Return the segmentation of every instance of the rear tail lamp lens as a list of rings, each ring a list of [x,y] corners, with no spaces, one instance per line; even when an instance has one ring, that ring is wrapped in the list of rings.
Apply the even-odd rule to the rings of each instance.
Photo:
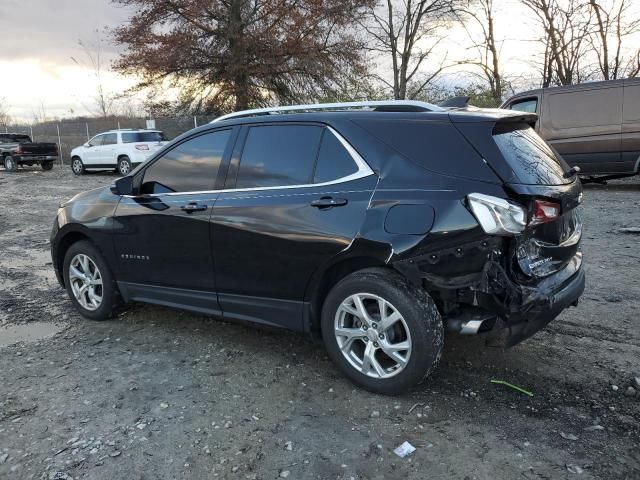
[[[145,144],[138,144],[140,145],[135,145],[136,150],[145,151],[149,150],[149,146]]]
[[[467,196],[469,207],[480,225],[487,234],[511,236],[523,232],[526,226],[526,219],[527,217],[525,209],[521,206],[501,198],[491,196],[477,193],[472,193]]]
[[[541,200],[535,200],[533,207],[533,214],[529,225],[536,225],[552,221],[557,219],[560,215],[561,208],[559,204],[554,202],[547,201]]]

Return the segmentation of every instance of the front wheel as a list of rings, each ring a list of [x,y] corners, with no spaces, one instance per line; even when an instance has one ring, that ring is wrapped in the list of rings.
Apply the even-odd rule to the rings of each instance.
[[[3,161],[5,169],[8,171],[13,172],[17,171],[18,168],[18,164],[16,160],[11,156],[5,156]]]
[[[66,253],[63,264],[63,272],[67,293],[78,312],[85,317],[94,320],[104,320],[110,317],[117,301],[117,292],[114,279],[107,264],[103,257],[93,244],[88,241],[79,241],[71,246]]]
[[[131,171],[132,167],[131,163],[128,157],[124,156],[123,156],[118,159],[117,168],[117,169],[120,174],[120,175],[125,176]]]
[[[77,175],[81,175],[84,173],[85,169],[84,165],[82,161],[79,157],[73,157],[72,160],[71,164],[71,168],[74,174]]]
[[[397,273],[389,269],[373,268],[356,272],[341,280],[331,291],[324,302],[321,321],[323,339],[329,355],[347,377],[364,388],[376,393],[395,395],[402,393],[421,382],[437,366],[442,352],[444,335],[441,317],[432,299],[424,290],[409,283]]]

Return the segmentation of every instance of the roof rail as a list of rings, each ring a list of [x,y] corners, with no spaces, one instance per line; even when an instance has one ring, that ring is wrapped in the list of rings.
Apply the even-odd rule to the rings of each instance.
[[[214,123],[234,118],[239,118],[274,114],[291,113],[301,113],[317,111],[339,111],[361,109],[367,109],[376,111],[399,112],[441,111],[446,110],[438,106],[425,102],[409,100],[387,100],[383,101],[370,101],[314,104],[272,107],[240,111],[220,116],[209,123]]]

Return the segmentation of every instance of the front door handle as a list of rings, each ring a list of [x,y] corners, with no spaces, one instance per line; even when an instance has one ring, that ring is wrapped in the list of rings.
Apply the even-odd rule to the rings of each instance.
[[[326,197],[322,197],[318,199],[311,202],[311,206],[321,209],[326,209],[334,207],[343,206],[347,204],[349,200],[341,198]]]
[[[190,203],[179,208],[188,213],[192,213],[198,211],[203,211],[207,210],[208,206],[204,204],[199,204],[195,202]]]

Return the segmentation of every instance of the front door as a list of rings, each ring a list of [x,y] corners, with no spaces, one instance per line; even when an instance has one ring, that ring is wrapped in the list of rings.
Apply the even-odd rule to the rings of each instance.
[[[303,298],[312,273],[335,255],[349,246],[355,237],[362,222],[376,182],[373,172],[355,152],[349,153],[343,139],[329,128],[317,125],[280,123],[271,125],[245,127],[239,138],[245,138],[242,148],[234,152],[227,178],[227,187],[232,186],[230,191],[221,193],[213,209],[212,224],[218,298],[225,317],[248,320],[295,329],[302,329]]]
[[[209,218],[218,195],[215,191],[218,171],[231,140],[232,128],[197,135],[186,140],[153,161],[139,175],[135,182],[139,185],[137,194],[122,199],[116,210],[114,243],[118,264],[117,277],[125,296],[133,300],[140,300],[180,307],[186,307],[207,313],[219,313],[215,288],[214,268],[210,242]]]
[[[85,166],[92,166],[97,165],[101,163],[101,153],[102,145],[104,138],[106,134],[99,134],[92,138],[88,143],[89,147],[85,149],[84,154],[83,152],[82,160]]]

